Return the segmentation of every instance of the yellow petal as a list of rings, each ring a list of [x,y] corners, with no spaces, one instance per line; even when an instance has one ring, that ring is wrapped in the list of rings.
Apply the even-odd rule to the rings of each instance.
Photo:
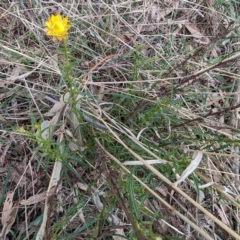
[[[71,25],[67,25],[66,27],[66,31],[68,31],[71,27]]]
[[[57,16],[53,15],[50,16],[52,16],[51,20],[54,24],[55,21],[57,21]]]
[[[59,12],[57,16],[56,17],[57,22],[58,21],[62,21],[62,17]]]
[[[68,19],[68,17],[65,17],[63,20],[64,24],[67,25]]]
[[[53,24],[49,22],[45,22],[46,26],[50,28],[52,25]]]

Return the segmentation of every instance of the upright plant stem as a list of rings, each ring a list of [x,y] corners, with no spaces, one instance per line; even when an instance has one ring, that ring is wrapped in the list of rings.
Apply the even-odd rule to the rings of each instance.
[[[66,79],[68,90],[72,99],[74,98],[74,89],[73,80],[71,76],[70,75],[70,63],[68,55],[69,54],[67,46],[67,41],[65,40],[63,41],[64,51],[65,62],[64,65],[64,75],[66,78]]]

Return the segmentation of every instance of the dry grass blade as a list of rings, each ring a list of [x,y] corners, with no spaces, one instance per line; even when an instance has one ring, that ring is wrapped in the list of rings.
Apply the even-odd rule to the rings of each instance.
[[[15,221],[16,216],[18,211],[18,202],[15,202],[14,204],[14,200],[13,200],[15,192],[11,192],[6,195],[6,198],[3,206],[2,215],[2,226],[3,226],[1,231],[0,238],[4,240],[6,239],[6,235],[7,235],[11,227]]]
[[[240,204],[232,197],[228,194],[226,193],[223,187],[218,185],[219,184],[214,183],[212,184],[216,189],[218,191],[222,194],[229,200],[237,207],[240,208]],[[201,172],[196,171],[196,174],[202,179],[206,182],[209,183],[212,181],[207,177],[200,173]]]
[[[189,166],[187,167],[179,178],[174,184],[177,186],[177,184],[178,184],[185,180],[188,176],[194,172],[200,163],[202,159],[203,154],[199,151],[195,153],[195,157],[194,158],[191,162]]]
[[[22,205],[30,205],[35,204],[42,201],[46,199],[48,193],[48,197],[50,197],[52,193],[53,195],[54,193],[55,192],[53,188],[50,190],[51,191],[47,193],[46,191],[38,194],[36,194],[33,196],[32,196],[25,200],[25,199],[20,201],[19,204]]]

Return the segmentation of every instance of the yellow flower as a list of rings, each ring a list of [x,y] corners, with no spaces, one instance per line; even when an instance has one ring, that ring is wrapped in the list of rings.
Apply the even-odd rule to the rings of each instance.
[[[34,130],[35,128],[36,130],[39,129],[39,125],[37,124],[35,124],[34,126]]]
[[[17,130],[21,133],[24,133],[25,131],[26,130],[22,127],[21,127]]]
[[[68,17],[62,18],[62,17],[59,12],[57,15],[52,15],[49,17],[47,22],[45,22],[47,28],[43,29],[45,30],[47,35],[50,36],[52,36],[54,41],[58,39],[60,41],[64,40],[62,39],[67,39],[68,37],[67,31],[70,29],[71,25],[68,24]]]

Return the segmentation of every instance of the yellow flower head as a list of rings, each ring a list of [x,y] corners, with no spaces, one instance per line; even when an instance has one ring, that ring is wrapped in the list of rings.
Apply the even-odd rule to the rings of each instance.
[[[68,37],[67,31],[70,29],[71,25],[68,24],[68,17],[62,18],[62,17],[59,12],[57,15],[52,15],[49,17],[47,22],[45,22],[47,28],[43,29],[45,30],[47,35],[50,36],[52,36],[54,41],[58,39],[60,41],[64,40],[62,39],[67,39]]]
[[[21,133],[24,133],[25,131],[26,130],[22,127],[21,127],[17,130]]]
[[[34,130],[35,128],[36,130],[39,129],[39,125],[37,124],[35,124],[34,126]]]

